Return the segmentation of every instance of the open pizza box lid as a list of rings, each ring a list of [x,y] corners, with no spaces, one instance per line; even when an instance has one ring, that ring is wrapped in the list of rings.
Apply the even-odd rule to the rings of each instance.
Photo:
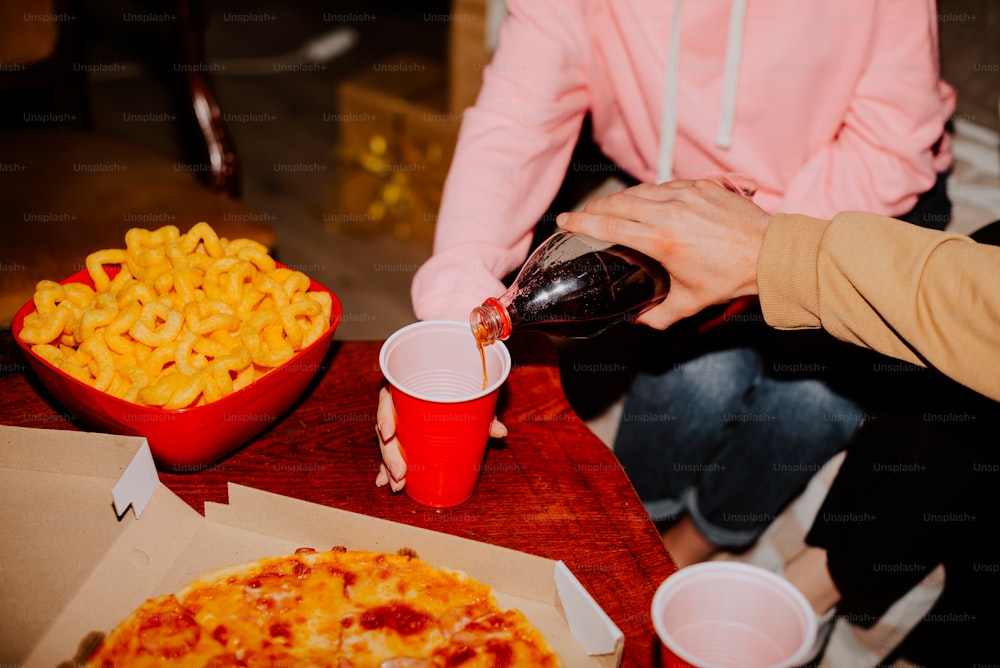
[[[0,426],[0,532],[4,543],[0,566],[0,664],[52,668],[75,657],[80,641],[91,631],[108,631],[148,598],[173,591],[205,572],[224,566],[293,552],[300,547],[329,548],[339,544],[351,549],[392,552],[407,546],[432,565],[461,570],[492,587],[502,608],[518,607],[539,628],[568,666],[616,667],[622,659],[623,635],[562,562],[231,484],[228,504],[206,504],[204,517],[160,483],[149,448],[144,438],[66,431]]]

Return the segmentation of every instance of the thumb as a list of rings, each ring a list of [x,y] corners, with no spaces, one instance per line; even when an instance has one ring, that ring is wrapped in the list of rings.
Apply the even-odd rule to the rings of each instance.
[[[639,323],[654,329],[662,331],[672,326],[678,322],[694,314],[698,310],[692,310],[683,306],[678,306],[680,300],[674,299],[672,294],[668,299],[657,306],[643,313],[635,320]]]

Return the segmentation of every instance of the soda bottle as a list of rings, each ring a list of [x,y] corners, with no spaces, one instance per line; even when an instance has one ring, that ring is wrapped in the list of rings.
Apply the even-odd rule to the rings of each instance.
[[[660,263],[644,254],[624,246],[608,243],[578,233],[557,232],[540,245],[526,261],[512,285],[500,297],[487,299],[470,313],[470,324],[480,346],[509,338],[514,331],[529,330],[570,338],[592,337],[623,321],[633,320],[643,311],[661,302],[667,295],[670,285],[670,276]]]
[[[608,243],[578,233],[558,232],[543,243],[527,260],[510,288],[498,298],[490,298],[470,313],[470,323],[479,347],[509,338],[515,330],[531,330],[569,338],[586,338],[594,336],[623,321],[634,320],[639,314],[665,300],[670,288],[670,275],[659,262],[640,252],[625,246]],[[721,186],[748,199],[753,197],[757,188],[755,180],[743,174],[732,172],[706,177]]]

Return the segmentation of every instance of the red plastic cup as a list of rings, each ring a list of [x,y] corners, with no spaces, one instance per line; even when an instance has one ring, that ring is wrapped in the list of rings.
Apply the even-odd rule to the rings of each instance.
[[[484,347],[487,382],[483,387],[483,366],[475,338],[467,322],[430,320],[415,323],[398,330],[385,341],[380,352],[380,367],[388,382],[396,415],[396,432],[407,467],[405,492],[415,501],[431,507],[447,507],[462,503],[471,496],[479,479],[500,388],[509,374],[511,363],[509,352],[501,341]]]
[[[805,597],[784,578],[761,567],[739,562],[712,561],[683,568],[666,579],[655,593],[651,609],[653,624],[661,641],[663,668],[788,668],[801,665],[811,658],[816,638],[817,618]]]

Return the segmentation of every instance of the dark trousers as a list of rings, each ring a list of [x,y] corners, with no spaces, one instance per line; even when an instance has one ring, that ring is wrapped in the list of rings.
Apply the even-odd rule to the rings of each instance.
[[[941,597],[899,649],[901,655],[924,666],[988,665],[998,657],[995,634],[1000,616],[1000,460],[997,456],[997,405],[985,409],[965,407],[915,414],[876,412],[849,447],[847,457],[807,537],[807,543],[827,549],[830,574],[842,595],[837,613],[862,626],[870,626],[898,599],[941,563],[945,569],[945,583]]]

